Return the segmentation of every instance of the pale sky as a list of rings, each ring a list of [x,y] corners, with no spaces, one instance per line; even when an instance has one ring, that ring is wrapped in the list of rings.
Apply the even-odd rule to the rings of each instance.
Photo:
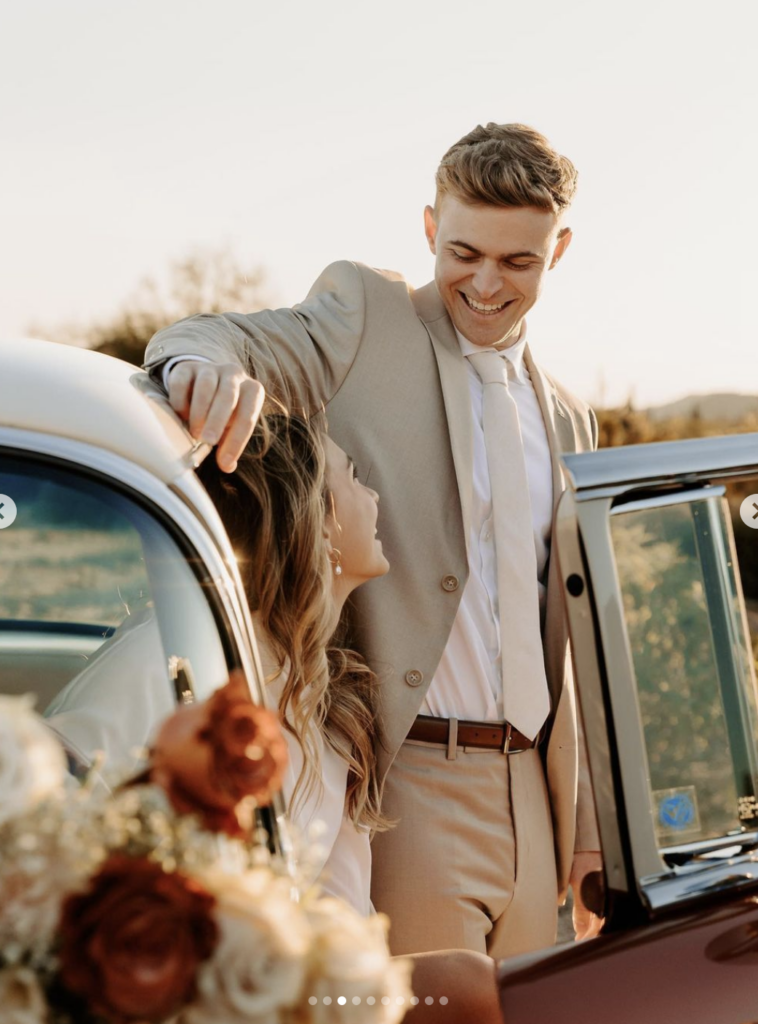
[[[192,247],[232,245],[244,265],[264,265],[277,303],[296,303],[326,263],[343,257],[399,271],[417,286],[431,279],[434,269],[422,230],[422,207],[433,199],[433,173],[445,149],[481,121],[523,121],[543,131],[580,169],[580,193],[569,218],[575,240],[529,319],[530,344],[537,361],[589,401],[659,403],[693,392],[728,390],[758,393],[758,333],[753,306],[758,276],[758,91],[755,56],[758,4],[753,0],[521,1],[392,0],[365,5],[352,0],[262,3],[251,0],[5,0],[0,8],[0,332],[21,335],[33,324],[85,323],[115,312],[146,273],[157,276]]]

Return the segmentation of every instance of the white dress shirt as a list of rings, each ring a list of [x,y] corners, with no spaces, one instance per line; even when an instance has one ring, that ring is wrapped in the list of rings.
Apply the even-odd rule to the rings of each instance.
[[[428,715],[480,721],[503,720],[503,701],[496,557],[491,492],[482,419],[482,383],[472,364],[467,364],[473,423],[473,494],[470,529],[467,540],[469,575],[454,623],[440,662],[419,713]],[[553,506],[552,466],[547,434],[541,411],[524,359],[526,328],[525,323],[517,343],[498,352],[507,363],[510,389],[518,409],[529,487],[537,565],[540,605],[544,610],[545,590],[543,579],[549,551]],[[487,350],[474,345],[457,332],[463,356]]]

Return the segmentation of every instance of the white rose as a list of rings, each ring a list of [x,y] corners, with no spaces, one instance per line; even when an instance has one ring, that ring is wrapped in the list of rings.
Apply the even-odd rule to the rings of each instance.
[[[0,696],[0,825],[26,812],[48,796],[61,792],[66,774],[66,764],[63,750],[43,721],[32,709],[33,698],[28,695],[21,697]]]
[[[314,933],[309,976],[296,1020],[305,1024],[397,1024],[409,1009],[412,992],[410,985],[411,964],[409,960],[390,957],[386,939],[388,920],[385,915],[377,914],[365,919],[339,899],[325,898],[314,901],[306,910]],[[330,997],[330,1003],[324,1004],[324,997]]]
[[[202,881],[217,898],[216,918],[220,931],[219,943],[211,959],[202,966],[198,975],[198,997],[180,1016],[180,1024],[278,1024],[283,1012],[298,1001],[305,976],[307,955],[310,943],[310,930],[304,912],[290,898],[290,881],[275,877],[268,869],[258,869],[241,876],[223,875],[205,875]]]
[[[47,1019],[48,1006],[43,992],[33,971],[24,967],[10,967],[0,969],[0,1024],[43,1024]]]

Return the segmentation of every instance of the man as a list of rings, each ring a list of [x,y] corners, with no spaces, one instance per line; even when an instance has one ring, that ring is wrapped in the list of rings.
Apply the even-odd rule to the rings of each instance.
[[[438,170],[436,204],[425,211],[426,236],[435,260],[435,282],[415,292],[399,276],[343,261],[326,268],[304,302],[292,309],[189,318],[157,334],[148,347],[145,366],[163,377],[171,401],[197,437],[219,446],[219,465],[232,471],[263,401],[259,381],[293,410],[326,410],[331,435],[355,460],[362,480],[381,494],[380,531],[392,572],[358,592],[351,617],[352,637],[380,678],[379,709],[385,744],[377,753],[384,782],[383,810],[400,824],[374,840],[373,901],[391,917],[393,953],[464,947],[502,956],[547,946],[554,940],[557,902],[573,885],[578,936],[592,934],[598,923],[581,904],[578,883],[601,863],[590,788],[578,738],[575,699],[566,660],[567,636],[557,562],[548,558],[552,515],[562,488],[559,454],[596,446],[596,424],[592,412],[536,367],[526,346],[524,318],[572,238],[563,218],[575,191],[576,171],[539,133],[522,125],[477,127],[447,152]]]

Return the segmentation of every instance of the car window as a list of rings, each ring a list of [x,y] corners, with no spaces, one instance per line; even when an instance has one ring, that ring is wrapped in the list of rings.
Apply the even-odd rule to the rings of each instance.
[[[12,525],[0,531],[0,692],[33,694],[48,723],[66,743],[73,768],[84,770],[99,757],[107,767],[131,768],[138,762],[158,722],[173,709],[178,698],[205,697],[229,675],[222,640],[202,585],[162,515],[111,480],[90,475],[74,467],[26,456],[0,453],[0,492],[11,497],[18,511]]]
[[[611,532],[636,683],[648,764],[651,811],[660,848],[728,834],[756,821],[758,719],[754,662],[730,526],[730,511],[719,487],[701,500],[679,501],[667,497],[616,509],[611,518]]]

